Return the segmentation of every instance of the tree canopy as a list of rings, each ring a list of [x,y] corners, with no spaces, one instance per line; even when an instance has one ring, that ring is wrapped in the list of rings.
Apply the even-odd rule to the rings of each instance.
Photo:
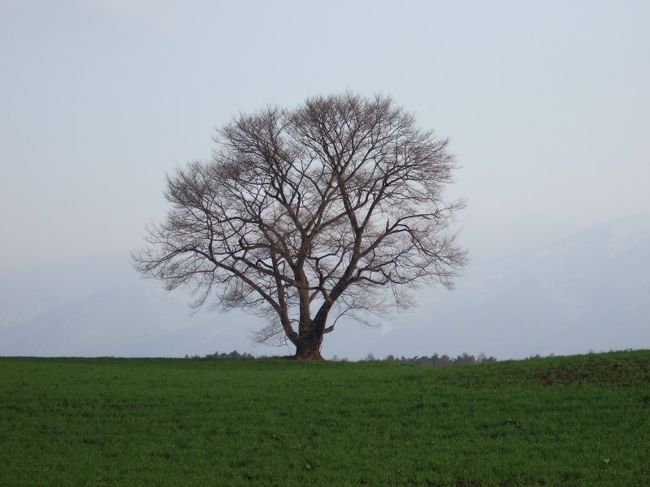
[[[411,306],[410,291],[417,286],[436,281],[448,287],[466,257],[448,228],[462,202],[444,200],[444,187],[453,180],[454,159],[447,149],[448,141],[418,128],[415,119],[386,96],[365,97],[347,93],[341,95],[312,97],[293,110],[269,107],[254,114],[241,114],[216,133],[214,153],[209,160],[192,162],[168,176],[165,196],[170,205],[166,220],[149,231],[147,248],[133,256],[138,271],[164,281],[169,289],[192,285],[198,306],[212,300],[225,309],[243,308],[268,318],[268,325],[259,331],[258,340],[283,339],[296,346],[297,358],[319,358],[324,334],[331,332],[341,316],[359,319],[388,305]]]

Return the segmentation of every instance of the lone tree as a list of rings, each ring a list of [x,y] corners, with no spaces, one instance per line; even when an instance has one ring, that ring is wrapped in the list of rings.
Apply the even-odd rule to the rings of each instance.
[[[222,309],[243,308],[270,319],[257,338],[261,341],[274,339],[289,340],[296,348],[296,359],[320,359],[323,338],[344,314],[359,319],[387,304],[410,306],[409,289],[435,280],[450,288],[455,269],[464,263],[466,253],[456,245],[455,236],[446,233],[455,212],[463,203],[443,200],[443,188],[452,181],[453,157],[447,152],[447,142],[417,128],[415,118],[385,96],[369,98],[348,94],[311,98],[294,110],[267,108],[253,115],[240,115],[218,132],[214,154],[208,162],[192,162],[167,178],[166,198],[171,205],[165,222],[148,230],[148,248],[134,255],[135,267],[145,275],[163,280],[169,290],[191,284],[199,307],[213,296]]]

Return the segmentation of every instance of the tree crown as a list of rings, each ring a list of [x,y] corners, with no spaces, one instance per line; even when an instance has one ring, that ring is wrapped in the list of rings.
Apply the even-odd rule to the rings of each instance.
[[[435,280],[450,288],[456,269],[465,262],[465,253],[447,231],[456,210],[462,208],[462,202],[446,202],[443,197],[444,186],[451,182],[454,162],[446,141],[418,128],[414,117],[399,107],[387,96],[368,98],[350,94],[311,98],[293,111],[271,107],[251,115],[240,115],[220,130],[215,138],[216,147],[210,161],[191,163],[168,177],[166,196],[171,206],[165,221],[149,230],[149,247],[134,257],[137,269],[147,275],[164,280],[170,290],[189,283],[194,286],[198,307],[213,295],[222,308],[245,308],[271,318],[269,325],[258,334],[260,341],[280,337],[299,345],[308,336],[333,330],[325,324],[347,314],[361,319],[364,311],[377,311],[384,304],[410,305],[409,290],[421,284]]]

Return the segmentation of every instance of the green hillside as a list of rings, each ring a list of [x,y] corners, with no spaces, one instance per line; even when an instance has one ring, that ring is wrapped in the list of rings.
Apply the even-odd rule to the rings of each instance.
[[[351,485],[650,485],[650,350],[448,367],[426,367],[385,362],[340,363],[305,363],[281,360],[97,359],[0,358],[0,485]]]

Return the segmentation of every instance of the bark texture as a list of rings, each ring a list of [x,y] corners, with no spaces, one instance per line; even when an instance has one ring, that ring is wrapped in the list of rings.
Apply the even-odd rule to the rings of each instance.
[[[322,336],[320,339],[316,338],[312,340],[307,341],[299,343],[296,347],[296,351],[295,358],[301,360],[324,360],[321,354]]]

